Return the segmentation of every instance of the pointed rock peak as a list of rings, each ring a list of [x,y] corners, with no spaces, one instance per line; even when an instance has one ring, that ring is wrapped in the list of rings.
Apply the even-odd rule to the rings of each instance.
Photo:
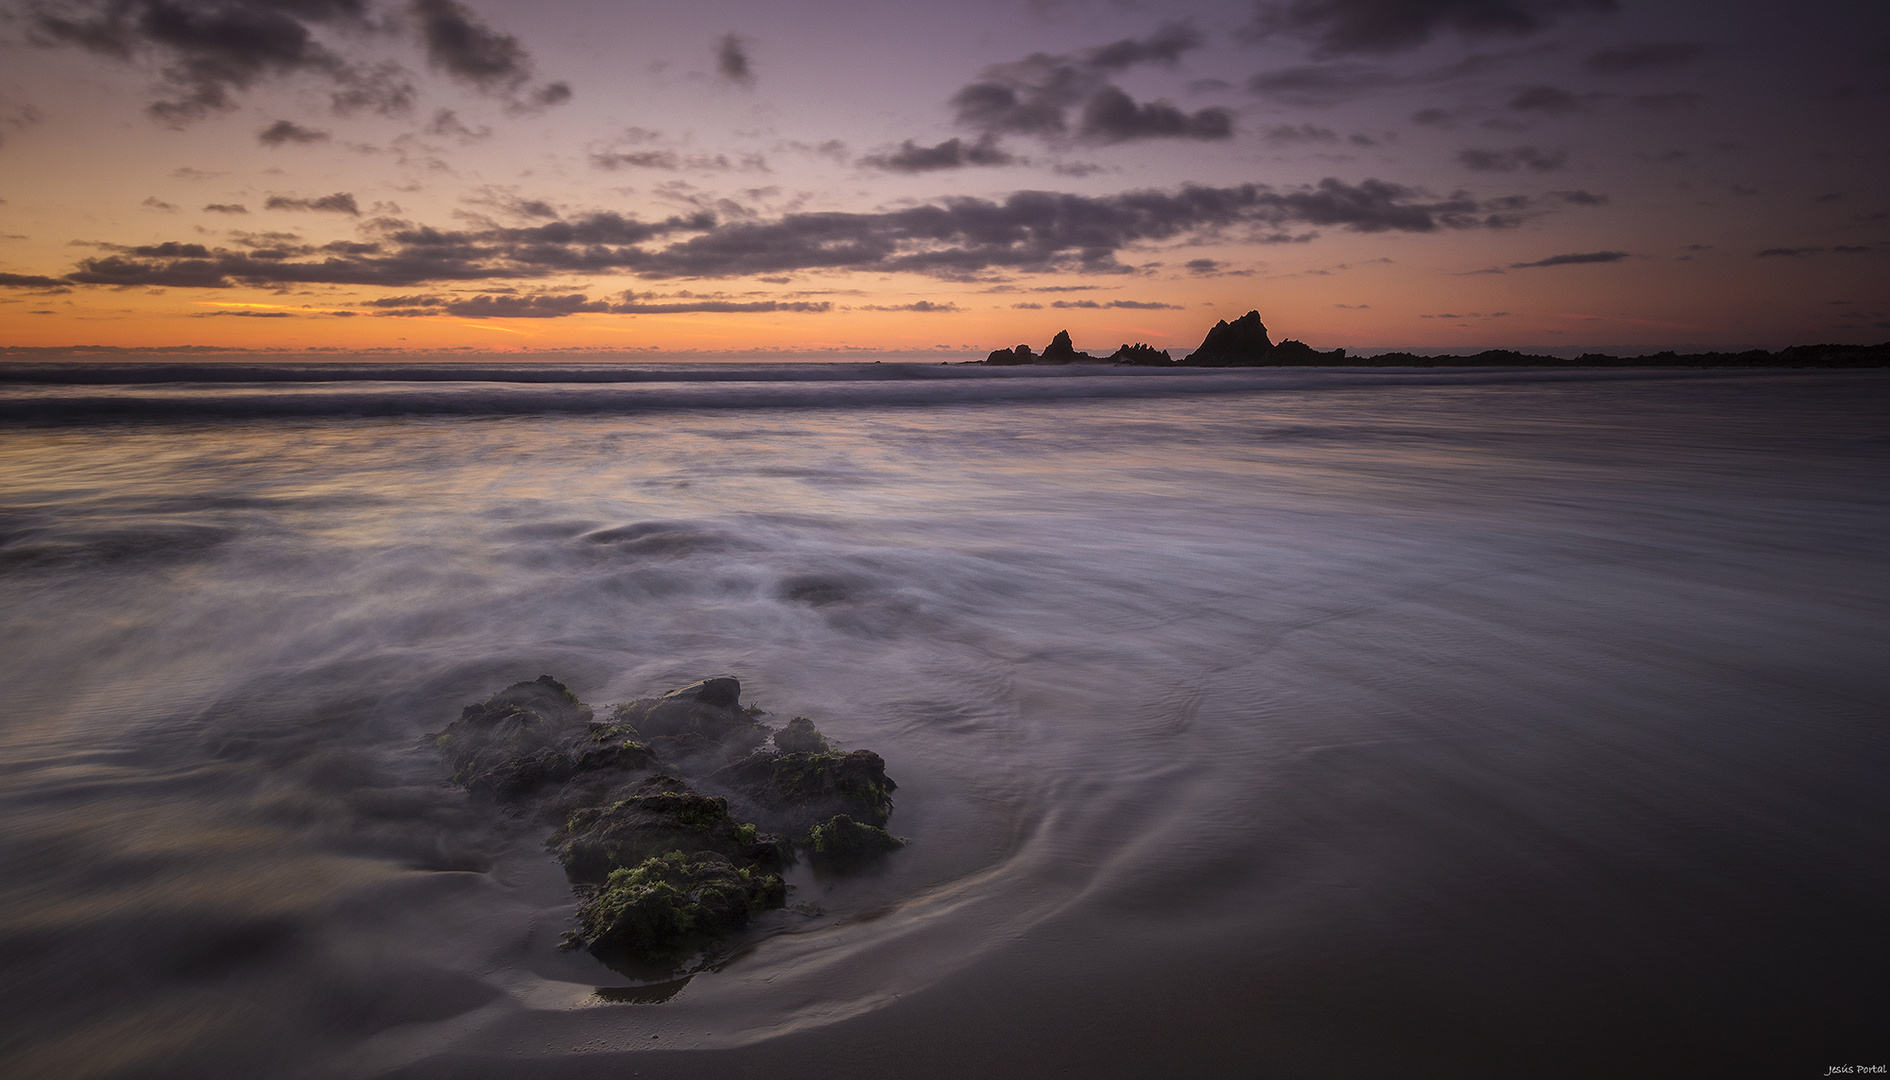
[[[1208,333],[1202,344],[1188,359],[1189,364],[1211,366],[1242,366],[1265,363],[1274,347],[1258,312],[1254,310],[1229,323],[1224,320],[1218,322]]]

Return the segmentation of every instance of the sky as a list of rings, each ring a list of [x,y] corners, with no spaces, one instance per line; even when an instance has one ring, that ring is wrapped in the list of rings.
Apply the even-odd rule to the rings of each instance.
[[[513,351],[659,358],[976,356],[1069,329],[1078,347],[1105,353],[1126,342],[1190,350],[1214,321],[1258,309],[1275,336],[1326,348],[1754,347],[1890,341],[1890,4],[1613,0],[1297,0],[1214,3],[1046,0],[617,3],[559,0],[0,0],[0,346],[363,352]]]

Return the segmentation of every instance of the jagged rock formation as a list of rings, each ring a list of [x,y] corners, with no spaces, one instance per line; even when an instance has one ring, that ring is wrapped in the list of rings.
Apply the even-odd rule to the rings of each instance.
[[[761,710],[740,704],[740,683],[732,677],[709,678],[659,697],[619,704],[602,721],[558,680],[543,676],[502,690],[484,702],[466,706],[459,719],[433,738],[458,785],[554,828],[547,842],[574,883],[593,888],[578,910],[580,927],[570,937],[609,963],[625,957],[648,964],[674,961],[711,938],[741,928],[755,912],[785,903],[785,885],[777,872],[804,850],[818,868],[846,869],[904,844],[884,831],[895,788],[879,755],[866,750],[834,751],[809,719],[798,717],[777,732],[760,723]]]
[[[1057,333],[1041,354],[1033,353],[1027,345],[1021,344],[1010,350],[996,350],[987,356],[985,363],[992,365],[1092,363],[1102,362],[1090,354],[1075,350],[1069,332],[1065,330]]]
[[[1157,350],[1153,346],[1142,343],[1131,345],[1125,343],[1113,354],[1107,360],[1112,363],[1142,366],[1168,366],[1174,363],[1169,353],[1165,350]]]
[[[1223,319],[1210,329],[1203,342],[1184,362],[1190,366],[1228,367],[1233,366],[1253,366],[1278,362],[1270,356],[1275,347],[1269,338],[1267,330],[1256,309],[1230,323]]]
[[[1219,321],[1209,331],[1201,346],[1178,364],[1189,366],[1219,367],[1308,364],[1337,361],[1344,359],[1343,349],[1333,353],[1319,353],[1297,340],[1273,343],[1257,311],[1251,311],[1233,322]],[[1143,343],[1125,344],[1105,359],[1075,350],[1068,331],[1060,331],[1040,354],[1033,353],[1027,345],[993,351],[984,362],[991,365],[1107,363],[1157,367],[1178,365],[1168,352]]]
[[[1429,367],[1452,366],[1536,366],[1651,367],[1674,366],[1721,368],[1789,367],[1794,368],[1890,368],[1890,342],[1872,345],[1827,344],[1796,346],[1772,352],[1761,350],[1677,354],[1673,352],[1625,357],[1588,353],[1572,359],[1507,350],[1487,350],[1471,355],[1417,355],[1406,352],[1387,352],[1368,357],[1348,357],[1345,348],[1320,351],[1291,338],[1273,344],[1256,310],[1230,323],[1221,320],[1209,331],[1201,346],[1181,361],[1171,361],[1168,353],[1143,344],[1125,345],[1103,360],[1075,351],[1066,332],[1061,332],[1040,357],[1026,345],[992,352],[983,363],[1005,365],[1087,361],[1152,366],[1305,366],[1316,365]]]
[[[1082,362],[1095,362],[1096,358],[1087,353],[1077,351],[1074,347],[1068,330],[1058,332],[1039,357],[1038,362],[1050,364],[1062,364]]]
[[[1267,364],[1274,366],[1303,366],[1340,363],[1345,361],[1346,354],[1343,348],[1322,352],[1315,350],[1305,343],[1292,339],[1285,339],[1275,345]]]

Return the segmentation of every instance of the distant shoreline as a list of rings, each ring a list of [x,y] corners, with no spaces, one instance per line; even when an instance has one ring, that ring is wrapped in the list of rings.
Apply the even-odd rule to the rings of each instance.
[[[93,384],[167,382],[194,379],[249,382],[381,380],[399,370],[401,378],[425,380],[464,378],[470,368],[489,368],[488,377],[524,382],[619,381],[606,371],[619,365],[727,367],[731,378],[742,368],[778,365],[834,366],[911,365],[987,366],[986,359],[955,359],[948,355],[896,355],[877,359],[778,355],[731,357],[667,357],[558,353],[476,353],[392,355],[385,353],[252,354],[239,351],[72,347],[0,347],[0,384]],[[1622,356],[1593,352],[1567,357],[1509,349],[1428,355],[1399,350],[1361,355],[1342,349],[1320,351],[1284,341],[1262,361],[1238,364],[1193,364],[1190,356],[1161,365],[1124,364],[1099,356],[1074,361],[991,366],[1108,368],[1200,371],[1263,368],[1526,368],[1865,369],[1890,367],[1890,342],[1871,345],[1813,344],[1772,350],[1661,352]]]
[[[1367,357],[1346,355],[1344,350],[1313,353],[1314,359],[1296,358],[1290,362],[1243,365],[1265,367],[1684,367],[1715,368],[1867,368],[1890,367],[1890,342],[1865,346],[1826,344],[1794,346],[1774,351],[1757,349],[1738,352],[1661,353],[1624,357],[1590,352],[1571,359],[1511,350],[1488,350],[1468,355],[1446,354],[1426,356],[1405,352],[1382,353]],[[1184,359],[1175,362],[1176,367],[1194,366]]]

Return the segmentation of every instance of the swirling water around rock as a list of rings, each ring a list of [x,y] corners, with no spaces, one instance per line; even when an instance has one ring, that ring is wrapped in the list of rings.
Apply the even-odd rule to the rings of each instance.
[[[1376,1075],[1415,1059],[1461,1074],[1581,1075],[1699,1045],[1755,1054],[1782,1030],[1843,1042],[1881,1017],[1875,898],[1890,879],[1882,846],[1885,682],[1876,653],[1886,606],[1884,380],[1868,374],[1267,382],[1186,394],[910,400],[804,395],[618,413],[273,417],[17,425],[0,432],[1,673],[11,691],[0,743],[0,915],[9,1072],[70,1076],[799,1075],[1236,1074]],[[545,822],[493,812],[500,791],[565,789],[586,773],[643,769],[632,741],[710,777],[739,746],[631,719],[638,738],[567,746],[462,789],[432,742],[471,703],[550,671],[608,727],[610,708],[726,671],[788,741],[774,756],[874,751],[899,783],[891,831],[913,843],[868,865],[830,872],[809,854],[782,871],[785,906],[763,906],[693,973],[625,975],[584,952],[557,948],[581,909]],[[758,816],[727,786],[731,831]],[[765,801],[792,810],[793,776]]]

